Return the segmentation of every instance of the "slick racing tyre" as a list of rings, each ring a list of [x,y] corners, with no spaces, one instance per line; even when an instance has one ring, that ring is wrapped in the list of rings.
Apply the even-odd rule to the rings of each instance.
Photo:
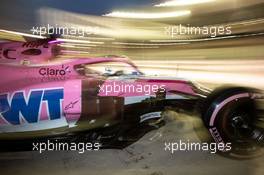
[[[263,128],[260,128],[257,124],[259,119],[257,114],[257,110],[256,103],[253,97],[254,91],[246,88],[232,88],[218,89],[211,94],[207,99],[202,112],[204,122],[209,131],[215,143],[231,143],[231,150],[221,152],[222,154],[234,157],[241,158],[247,158],[261,154],[261,146],[263,143]]]

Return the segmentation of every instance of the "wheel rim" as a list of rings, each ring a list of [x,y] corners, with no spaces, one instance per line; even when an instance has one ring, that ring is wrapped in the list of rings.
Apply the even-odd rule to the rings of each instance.
[[[226,108],[227,109],[223,114],[224,116],[222,121],[222,125],[225,136],[231,141],[234,141],[234,144],[237,144],[242,146],[243,144],[246,145],[255,145],[259,143],[263,145],[264,138],[264,134],[263,129],[257,127],[255,123],[257,119],[257,115],[255,113],[254,102],[253,102],[249,99],[243,99],[245,100],[241,100],[241,103],[237,105],[237,102],[227,105]]]

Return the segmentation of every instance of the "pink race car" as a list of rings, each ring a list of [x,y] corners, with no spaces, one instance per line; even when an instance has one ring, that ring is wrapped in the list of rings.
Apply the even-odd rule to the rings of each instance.
[[[170,110],[178,112],[185,112],[201,116],[212,137],[216,143],[224,143],[231,142],[233,146],[231,151],[239,150],[250,147],[255,143],[263,144],[263,129],[256,124],[264,119],[259,117],[256,99],[263,99],[263,95],[257,90],[241,87],[230,87],[220,88],[212,91],[184,79],[152,76],[146,76],[129,60],[125,58],[110,58],[106,57],[96,58],[78,58],[59,61],[49,61],[59,53],[55,41],[5,44],[0,45],[1,55],[0,71],[1,75],[0,85],[0,137],[2,149],[10,148],[15,143],[25,144],[49,139],[73,142],[86,141],[97,142],[104,147],[115,147],[122,148],[134,142],[150,130],[157,129],[165,124],[164,111]]]

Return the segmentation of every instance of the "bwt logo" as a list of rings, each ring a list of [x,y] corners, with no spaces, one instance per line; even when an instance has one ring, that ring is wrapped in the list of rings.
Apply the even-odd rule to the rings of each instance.
[[[43,76],[63,76],[67,74],[65,73],[70,73],[71,71],[69,70],[69,66],[68,66],[64,68],[64,65],[62,65],[61,69],[47,68],[49,67],[45,68],[45,67],[39,69],[39,74]]]
[[[13,94],[9,99],[9,94],[1,94],[0,97],[0,113],[5,120],[11,124],[15,125],[19,125],[21,122],[20,120],[22,116],[24,118],[26,122],[31,123],[35,123],[39,121],[39,116],[42,109],[42,103],[45,102],[47,103],[47,113],[49,116],[50,120],[60,119],[62,111],[61,108],[61,100],[62,102],[64,96],[64,92],[63,88],[57,88],[59,89],[54,89],[34,90],[30,91],[28,97],[25,97],[25,92],[21,91],[13,93]]]

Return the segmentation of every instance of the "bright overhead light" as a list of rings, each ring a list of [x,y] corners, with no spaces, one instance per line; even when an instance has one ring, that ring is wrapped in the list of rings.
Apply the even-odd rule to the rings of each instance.
[[[184,16],[191,14],[191,11],[187,10],[182,10],[182,11],[164,12],[155,13],[151,13],[131,12],[127,12],[115,11],[108,14],[102,15],[105,16],[113,17],[126,18],[143,19],[153,19],[164,18],[168,18]]]
[[[216,0],[173,0],[169,1],[159,4],[153,6],[159,7],[174,6],[179,6],[192,5],[204,3],[207,3],[215,1]]]

